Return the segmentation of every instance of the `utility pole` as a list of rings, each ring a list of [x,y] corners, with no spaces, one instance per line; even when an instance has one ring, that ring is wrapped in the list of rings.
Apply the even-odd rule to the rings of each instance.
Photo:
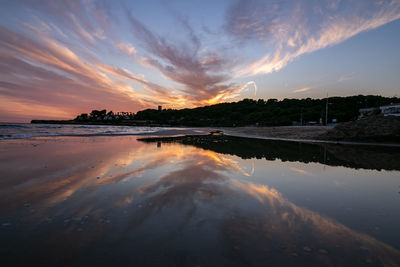
[[[301,127],[303,124],[303,108],[301,108],[301,111],[300,122]]]
[[[328,93],[327,91],[326,105],[326,113],[325,120],[325,124],[327,127],[328,117]]]

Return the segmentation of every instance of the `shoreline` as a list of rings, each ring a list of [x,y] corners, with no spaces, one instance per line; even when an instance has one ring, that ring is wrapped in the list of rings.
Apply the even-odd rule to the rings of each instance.
[[[359,141],[333,140],[329,140],[317,139],[317,137],[328,132],[330,130],[334,128],[330,126],[282,126],[278,127],[237,127],[231,128],[223,127],[207,128],[189,128],[186,130],[203,129],[203,134],[190,134],[183,130],[174,137],[183,136],[200,136],[213,131],[221,131],[222,135],[236,137],[254,139],[269,140],[293,142],[321,144],[355,145],[366,146],[396,147],[400,147],[400,143],[367,142]],[[161,140],[163,137],[168,138],[172,137],[174,135],[164,135],[159,132],[148,133],[146,138],[159,137]]]
[[[312,139],[298,139],[282,138],[276,137],[256,136],[252,135],[234,134],[225,134],[228,136],[239,137],[243,138],[258,139],[266,140],[279,141],[295,142],[306,143],[310,143],[314,144],[319,143],[331,144],[346,145],[352,145],[371,146],[395,147],[400,147],[400,144],[392,143],[387,143],[367,142],[345,141],[320,140]]]
[[[315,132],[307,136],[303,133],[303,138],[291,138],[287,137],[277,136],[274,134],[267,135],[269,134],[261,130],[257,132],[256,130],[250,131],[244,131],[240,129],[238,130],[240,131],[222,129],[218,129],[223,131],[225,135],[230,136],[246,138],[261,139],[265,140],[286,141],[290,142],[311,143],[324,143],[329,144],[350,145],[373,146],[396,147],[400,147],[400,143],[393,143],[371,142],[354,141],[336,140],[330,140],[314,139],[313,137],[319,136],[315,134]],[[281,127],[270,127],[273,128],[278,128],[282,129],[285,128],[289,131],[287,134],[292,136],[296,134],[292,131],[298,127],[319,127],[318,132],[321,132],[321,128],[325,127],[325,133],[334,127],[326,126],[283,126]],[[256,127],[251,127],[256,129]]]
[[[221,131],[223,135],[227,136],[256,139],[306,143],[325,144],[350,145],[370,146],[393,147],[400,147],[400,143],[393,142],[389,143],[376,141],[340,140],[332,140],[321,138],[335,127],[329,126],[286,126],[264,127],[246,126],[248,127],[187,127],[179,126],[175,127],[155,126],[159,128],[174,128],[172,129],[161,129],[154,132],[132,133],[120,133],[110,134],[106,133],[84,134],[59,134],[51,135],[35,136],[20,138],[2,138],[1,141],[6,140],[32,138],[61,137],[65,137],[69,136],[74,137],[121,136],[142,136],[145,138],[151,138],[156,137],[163,138],[187,136],[201,136],[208,135],[214,131]],[[107,125],[110,126],[129,126],[127,125]],[[130,126],[133,127],[141,127],[139,126]]]

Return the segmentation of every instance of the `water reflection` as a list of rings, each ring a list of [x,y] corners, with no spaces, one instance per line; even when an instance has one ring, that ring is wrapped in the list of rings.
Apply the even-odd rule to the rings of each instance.
[[[100,138],[71,138],[41,139],[23,142],[8,141],[0,144],[1,157],[0,169],[3,177],[1,181],[0,215],[2,243],[8,245],[1,252],[2,258],[8,263],[24,265],[124,265],[200,266],[331,265],[396,265],[400,260],[400,253],[397,249],[325,216],[295,204],[269,185],[257,183],[251,180],[254,170],[254,162],[197,147],[170,143],[157,144],[138,142],[132,137]],[[288,172],[308,175],[308,170],[297,167]]]
[[[255,158],[259,159],[264,158],[268,160],[272,160],[279,159],[283,161],[316,162],[331,166],[342,166],[356,168],[383,170],[400,170],[400,147],[364,146],[325,144],[315,144],[279,141],[255,139],[225,136],[185,136],[181,137],[153,138],[147,138],[139,139],[139,141],[153,143],[153,142],[178,143],[194,146],[224,154],[236,155],[244,159]]]

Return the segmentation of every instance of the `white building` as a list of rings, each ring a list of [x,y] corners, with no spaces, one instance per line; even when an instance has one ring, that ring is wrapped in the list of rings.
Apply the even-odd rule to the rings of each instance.
[[[380,107],[381,113],[382,114],[385,116],[400,116],[400,104],[391,104],[393,105],[382,106]]]

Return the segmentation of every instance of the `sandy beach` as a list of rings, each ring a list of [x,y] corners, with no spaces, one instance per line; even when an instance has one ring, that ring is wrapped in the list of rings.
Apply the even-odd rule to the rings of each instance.
[[[326,133],[334,127],[326,126],[283,126],[279,127],[240,127],[230,128],[226,127],[222,128],[218,128],[218,130],[222,130],[225,134],[235,136],[249,137],[258,138],[266,138],[287,139],[310,140],[317,139],[321,135]]]

